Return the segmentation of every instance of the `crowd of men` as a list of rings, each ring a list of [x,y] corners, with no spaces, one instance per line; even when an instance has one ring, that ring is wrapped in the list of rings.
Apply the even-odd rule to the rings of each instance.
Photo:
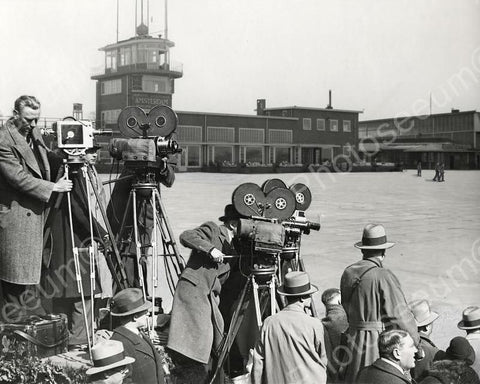
[[[231,325],[233,312],[246,279],[235,256],[240,251],[235,234],[241,216],[232,205],[227,205],[219,224],[209,221],[180,235],[180,242],[192,252],[175,288],[171,316],[153,319],[149,311],[152,305],[139,285],[139,264],[133,257],[136,244],[128,243],[122,254],[129,287],[113,294],[111,261],[104,256],[109,242],[104,218],[98,208],[106,203],[105,193],[94,167],[98,146],[85,150],[84,163],[92,177],[79,170],[66,174],[65,155],[47,148],[37,126],[41,105],[34,96],[22,96],[15,101],[13,117],[0,129],[0,278],[2,293],[2,320],[9,323],[18,322],[31,314],[64,313],[68,316],[71,350],[90,343],[87,318],[92,318],[96,304],[104,304],[107,298],[114,325],[109,340],[98,343],[90,350],[94,366],[86,372],[92,382],[164,383],[165,362],[145,331],[150,321],[162,327],[162,321],[168,322],[169,331],[166,351],[173,361],[172,380],[176,383],[206,383],[225,341],[224,335]],[[452,339],[446,351],[440,351],[430,339],[433,324],[438,317],[425,299],[407,303],[399,281],[393,272],[383,266],[387,250],[396,244],[387,241],[385,228],[378,224],[369,224],[364,228],[361,240],[353,245],[362,253],[362,259],[344,269],[339,287],[326,290],[321,297],[326,309],[323,320],[313,316],[311,295],[318,291],[305,271],[286,272],[277,291],[285,304],[282,310],[264,319],[261,329],[241,325],[232,348],[229,374],[246,375],[252,383],[280,384],[285,383],[479,383],[480,307],[466,307],[458,326],[468,335]],[[122,181],[114,189],[107,211],[115,234],[119,231],[120,221],[117,214],[124,210],[130,189],[129,170],[124,170]],[[144,218],[141,236],[146,243],[150,239],[153,213],[144,205],[139,216]],[[166,162],[159,181],[168,187],[174,183],[174,173]],[[97,269],[94,280],[88,266],[89,247],[93,247]],[[50,308],[45,309],[41,297],[48,296]],[[75,249],[80,249],[79,267],[76,263]],[[64,192],[69,192],[69,199],[62,198]],[[78,270],[84,271],[78,282]]]

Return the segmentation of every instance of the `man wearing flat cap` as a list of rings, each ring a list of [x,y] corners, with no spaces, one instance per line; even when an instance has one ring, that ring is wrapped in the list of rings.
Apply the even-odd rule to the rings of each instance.
[[[225,214],[218,219],[224,223],[220,226],[211,221],[207,222],[192,230],[187,230],[180,235],[180,241],[182,245],[192,250],[185,269],[181,275],[175,291],[171,315],[168,345],[172,358],[177,365],[182,367],[181,371],[187,376],[193,376],[187,371],[196,372],[194,384],[205,382],[207,375],[207,367],[212,351],[216,351],[220,346],[224,329],[224,320],[236,297],[242,288],[241,282],[237,282],[240,273],[235,273],[238,268],[231,259],[224,260],[225,255],[237,254],[233,243],[235,230],[241,217],[232,204],[225,206]],[[186,378],[183,382],[189,382]]]
[[[304,384],[315,383],[319,384],[326,383],[327,375],[327,360],[324,339],[324,330],[321,320],[306,313],[306,309],[311,306],[311,295],[319,289],[311,284],[307,272],[294,271],[286,274],[284,280],[284,284],[278,288],[277,292],[286,298],[288,305],[281,311],[267,318],[262,327],[260,337],[255,347],[253,355],[252,384],[285,384],[289,383]]]
[[[419,349],[423,350],[423,356],[421,360],[416,361],[415,367],[411,371],[412,378],[418,381],[423,377],[425,373],[431,366],[436,356],[440,350],[436,346],[429,338],[433,329],[433,322],[440,316],[435,312],[431,311],[430,306],[427,300],[416,300],[409,303],[409,306],[415,319],[420,339]]]
[[[347,267],[342,275],[340,286],[342,297],[342,303],[347,314],[349,325],[344,343],[349,352],[345,357],[343,364],[339,369],[346,383],[354,382],[359,371],[364,367],[370,365],[379,358],[378,339],[381,332],[387,329],[402,329],[408,332],[417,346],[419,342],[419,337],[415,320],[409,308],[397,277],[389,270],[382,267],[386,249],[393,247],[395,243],[387,241],[386,233],[384,227],[378,224],[369,224],[364,227],[362,240],[354,246],[362,251],[363,259]]]
[[[462,319],[457,325],[459,329],[465,330],[467,334],[466,337],[475,352],[476,357],[472,367],[480,377],[480,306],[469,306],[463,311],[462,315]]]

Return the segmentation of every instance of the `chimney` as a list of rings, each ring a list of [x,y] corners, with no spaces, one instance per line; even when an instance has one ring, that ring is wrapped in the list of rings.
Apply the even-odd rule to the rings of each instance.
[[[332,93],[330,89],[329,91],[329,103],[326,108],[327,109],[333,109],[332,104]]]
[[[266,99],[257,99],[257,106],[256,111],[258,116],[262,116],[265,115],[266,103]]]

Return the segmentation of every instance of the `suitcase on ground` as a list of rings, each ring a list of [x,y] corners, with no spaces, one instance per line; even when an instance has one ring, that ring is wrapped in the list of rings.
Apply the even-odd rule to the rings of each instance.
[[[13,354],[18,355],[35,356],[41,358],[59,354],[67,352],[69,335],[67,325],[67,318],[63,315],[50,314],[42,317],[36,316],[32,316],[19,323],[0,323],[0,339],[1,343],[0,350],[0,355],[6,355]]]

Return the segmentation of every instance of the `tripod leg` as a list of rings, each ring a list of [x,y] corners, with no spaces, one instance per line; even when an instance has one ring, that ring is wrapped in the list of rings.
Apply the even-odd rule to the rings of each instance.
[[[259,298],[258,291],[259,287],[254,278],[252,278],[253,295],[254,299],[255,308],[257,324],[258,328],[261,328],[262,324],[262,315]]]
[[[143,269],[140,262],[141,254],[141,244],[139,236],[138,225],[137,205],[136,192],[137,191],[133,190],[133,212],[134,210],[133,220],[135,240],[136,250],[136,260],[139,277],[139,283],[142,289],[144,300],[147,300]]]
[[[277,306],[276,297],[275,287],[276,287],[275,281],[275,277],[273,275],[272,278],[270,282],[269,283],[270,294],[271,314],[272,315],[276,313]]]
[[[152,263],[151,261],[152,269],[151,273],[152,275],[152,284],[151,288],[152,312],[152,318],[154,317],[155,311],[155,291],[158,285],[158,256],[157,243],[158,245],[157,221],[155,212],[156,210],[156,189],[153,189],[151,196],[151,201],[153,220],[153,230],[152,253]],[[150,332],[153,333],[154,331],[154,325],[152,320]]]

